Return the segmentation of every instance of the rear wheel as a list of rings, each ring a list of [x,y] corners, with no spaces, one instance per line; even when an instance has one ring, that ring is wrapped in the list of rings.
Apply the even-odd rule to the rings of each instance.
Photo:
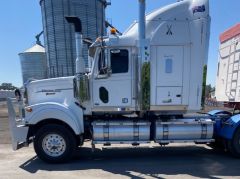
[[[76,139],[74,135],[69,129],[64,126],[55,124],[51,124],[53,125],[46,125],[39,129],[35,136],[34,141],[34,148],[36,153],[40,159],[46,162],[51,163],[60,163],[68,161],[71,158],[75,151],[76,147]]]
[[[240,158],[240,128],[238,128],[234,135],[233,139],[228,142],[228,149],[233,156],[239,158]]]
[[[215,142],[213,142],[206,145],[208,146],[215,150],[221,150],[225,149],[225,147],[224,140],[220,138],[215,138]]]

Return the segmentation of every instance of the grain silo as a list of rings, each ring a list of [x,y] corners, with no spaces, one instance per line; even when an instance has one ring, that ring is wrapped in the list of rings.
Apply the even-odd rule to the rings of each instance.
[[[42,44],[36,43],[34,46],[19,54],[21,64],[23,83],[30,79],[43,79],[47,78],[47,63],[45,50],[43,46],[40,45]]]
[[[89,38],[94,40],[105,32],[105,14],[106,0],[40,0],[42,15],[44,34],[45,45],[46,49],[48,66],[48,77],[52,78],[55,77],[69,76],[74,75],[75,71],[75,61],[76,55],[74,30],[72,26],[67,23],[64,17],[67,16],[76,16],[80,18],[82,22],[83,28],[83,38]],[[88,51],[87,46],[85,44],[83,52],[86,68],[88,64],[87,60],[88,56]]]

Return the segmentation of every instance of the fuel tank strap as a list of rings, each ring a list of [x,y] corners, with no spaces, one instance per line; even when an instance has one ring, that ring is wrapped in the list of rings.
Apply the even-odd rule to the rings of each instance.
[[[207,128],[207,124],[202,124],[202,128],[201,139],[207,139],[207,132],[208,134]]]
[[[109,122],[106,122],[106,125],[103,126],[103,133],[104,141],[109,141]]]
[[[167,124],[164,124],[163,127],[163,138],[164,140],[168,140],[169,132],[169,128]]]
[[[139,141],[139,124],[138,126],[136,122],[134,122],[134,134],[133,138],[134,136],[134,141]]]

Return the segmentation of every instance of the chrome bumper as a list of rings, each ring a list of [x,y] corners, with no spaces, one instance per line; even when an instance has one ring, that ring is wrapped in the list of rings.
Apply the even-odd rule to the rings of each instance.
[[[19,104],[18,103],[20,113],[19,116],[20,117],[17,117],[16,112],[14,108],[13,102],[12,99],[8,98],[7,100],[8,108],[9,126],[10,132],[11,133],[12,145],[13,150],[17,150],[23,147],[29,146],[28,145],[28,140],[27,138],[29,127],[27,127],[22,124],[21,123],[23,119],[22,113],[21,112],[23,108],[23,105]]]

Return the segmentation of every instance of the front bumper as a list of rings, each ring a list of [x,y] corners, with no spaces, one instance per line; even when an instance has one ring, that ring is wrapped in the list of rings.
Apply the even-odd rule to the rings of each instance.
[[[11,133],[12,145],[13,150],[17,150],[23,147],[29,146],[28,145],[28,140],[27,136],[28,136],[29,127],[25,126],[23,121],[24,121],[23,117],[21,112],[24,106],[18,103],[18,105],[20,113],[18,117],[17,116],[14,107],[12,99],[8,98],[7,100],[8,108],[9,125],[10,133]]]

